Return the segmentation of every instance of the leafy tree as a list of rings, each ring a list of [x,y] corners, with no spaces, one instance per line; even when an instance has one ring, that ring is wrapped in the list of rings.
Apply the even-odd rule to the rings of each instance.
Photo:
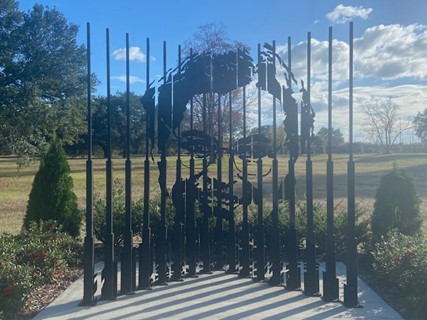
[[[70,175],[70,169],[63,149],[58,139],[54,138],[46,154],[42,157],[39,169],[35,176],[29,198],[26,214],[24,218],[24,228],[27,229],[32,221],[38,222],[41,221],[56,220],[63,228],[63,230],[73,236],[79,236],[82,216],[77,206],[77,198],[73,191],[73,181]]]
[[[422,113],[418,112],[418,113],[414,119],[413,124],[415,129],[415,133],[420,139],[424,141],[427,140],[427,109],[425,109]]]
[[[369,130],[369,134],[377,143],[378,141],[385,153],[390,153],[392,148],[400,134],[410,128],[410,123],[406,124],[402,129],[401,124],[401,120],[399,111],[400,107],[389,99],[383,102],[367,103],[364,106],[364,110],[368,120],[367,125]]]
[[[126,93],[119,93],[111,96],[110,104],[112,113],[111,119],[112,121],[112,149],[116,152],[124,152],[126,128]],[[130,101],[131,129],[131,152],[137,154],[145,153],[145,111],[142,106],[141,100],[141,96],[131,93],[130,94]],[[95,99],[94,107],[93,124],[94,135],[93,138],[93,144],[101,147],[106,157],[107,137],[107,102],[105,97],[99,97]]]
[[[396,229],[400,232],[407,235],[413,235],[419,231],[422,221],[420,213],[420,208],[421,200],[417,193],[412,179],[403,169],[399,169],[395,166],[392,171],[381,178],[380,185],[376,192],[374,208],[371,224],[373,238],[374,242],[380,240],[378,239],[392,229]]]
[[[256,134],[260,133],[264,136],[270,140],[270,148],[272,148],[273,144],[273,125],[263,125],[259,128],[257,127],[250,129],[250,134]],[[283,122],[280,122],[276,128],[276,140],[278,150],[276,151],[278,152],[282,151],[285,146],[286,134]]]
[[[314,149],[318,152],[327,152],[328,142],[328,128],[324,127],[322,127],[315,136],[314,139]],[[344,143],[344,139],[343,135],[339,129],[330,128],[332,129],[332,149]]]
[[[23,159],[30,157],[45,150],[48,141],[55,135],[66,143],[70,144],[74,143],[85,129],[86,55],[84,46],[77,44],[76,39],[79,28],[66,20],[62,13],[55,9],[46,8],[36,3],[31,11],[23,13],[18,10],[18,3],[13,0],[2,0],[0,14],[0,43],[2,49],[0,55],[0,141],[2,145],[2,152],[15,153]]]

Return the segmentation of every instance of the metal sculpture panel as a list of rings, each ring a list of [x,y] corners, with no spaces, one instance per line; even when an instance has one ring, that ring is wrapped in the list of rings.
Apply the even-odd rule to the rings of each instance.
[[[129,38],[126,34],[127,57],[126,62],[127,85],[126,118],[126,210],[123,254],[121,258],[121,294],[132,294],[136,289],[136,257],[139,253],[139,278],[138,289],[149,289],[154,285],[166,285],[168,281],[182,281],[186,277],[211,272],[213,268],[233,273],[238,272],[240,277],[252,277],[257,281],[268,280],[271,285],[285,285],[287,290],[298,290],[301,286],[300,263],[304,263],[304,294],[319,295],[319,280],[313,212],[313,179],[311,155],[315,113],[310,97],[311,57],[311,36],[309,32],[307,39],[307,79],[300,81],[301,102],[297,102],[293,88],[299,85],[292,72],[291,39],[288,38],[287,64],[276,51],[275,42],[258,45],[258,57],[255,65],[248,49],[241,48],[221,53],[204,52],[190,53],[186,58],[181,59],[181,47],[178,48],[178,66],[174,69],[166,69],[166,42],[163,43],[163,78],[150,83],[150,62],[147,58],[146,90],[141,99],[145,114],[146,131],[144,173],[144,205],[142,234],[138,252],[134,247],[131,204],[131,178],[129,80]],[[333,168],[329,136],[327,171],[327,236],[323,296],[326,301],[336,300],[338,296],[338,284],[335,268],[335,243],[333,231],[333,201],[332,184]],[[352,152],[352,104],[350,104],[350,158],[348,166],[349,186],[349,223],[347,283],[345,287],[344,304],[351,307],[357,306],[357,266],[354,236],[354,164]],[[107,175],[106,250],[102,294],[102,299],[114,299],[117,294],[117,262],[114,258],[112,223],[112,164],[110,143],[108,144]],[[96,286],[93,273],[92,171],[91,134],[89,134],[87,173],[87,227],[85,241],[85,280],[83,305],[93,305]],[[306,155],[307,236],[304,247],[300,247],[296,225],[295,163],[302,155]],[[150,225],[150,168],[156,156],[155,144],[158,152],[158,184],[160,188],[160,224],[154,237]],[[258,95],[258,126],[250,132],[247,127],[247,88],[256,88]],[[279,121],[283,123],[286,136],[285,145],[288,156],[288,172],[279,172],[280,159],[277,133]],[[174,183],[168,182],[168,146],[173,140],[177,140],[177,155]],[[271,182],[271,224],[267,227],[263,204],[267,177]],[[243,133],[239,136],[233,133],[233,110],[241,106],[243,111]],[[262,134],[261,115],[267,111],[272,113],[272,140]],[[279,220],[279,203],[286,202],[289,222],[284,240]],[[167,202],[169,198],[175,209],[172,234],[168,234],[167,217]],[[195,100],[199,101],[202,112],[202,125],[196,129],[194,120]],[[109,37],[107,28],[107,102],[110,96],[109,79]],[[352,101],[352,27],[351,23],[350,60],[350,101]],[[91,97],[88,89],[88,132],[92,133],[91,122]],[[236,212],[240,206],[242,215],[241,228],[236,227]],[[228,180],[223,179],[224,159],[228,156]],[[250,221],[249,212],[250,206],[257,206],[255,221]],[[111,138],[111,113],[108,105],[108,142]],[[330,28],[329,91],[331,87],[331,32]],[[183,132],[185,114],[189,112],[189,122]],[[90,33],[88,25],[88,57],[90,57]],[[329,123],[331,118],[331,90],[329,96]],[[224,124],[228,124],[228,137],[223,133]],[[236,92],[244,98],[235,101]],[[151,46],[147,38],[147,57]],[[90,78],[90,60],[88,60],[88,70]]]

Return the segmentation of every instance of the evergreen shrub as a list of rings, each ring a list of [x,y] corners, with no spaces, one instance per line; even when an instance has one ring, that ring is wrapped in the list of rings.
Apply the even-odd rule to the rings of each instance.
[[[54,138],[46,154],[42,156],[39,169],[35,176],[30,194],[25,217],[23,227],[28,229],[31,222],[55,220],[62,226],[63,230],[72,236],[76,237],[80,235],[80,229],[82,220],[82,216],[77,204],[77,198],[73,191],[73,181],[70,175],[70,168],[61,144],[57,139]]]
[[[392,171],[388,173],[381,178],[380,185],[376,192],[374,207],[371,224],[373,243],[377,242],[393,228],[400,232],[407,235],[413,235],[420,231],[422,220],[420,209],[421,202],[412,179],[403,169],[400,169],[395,166]]]

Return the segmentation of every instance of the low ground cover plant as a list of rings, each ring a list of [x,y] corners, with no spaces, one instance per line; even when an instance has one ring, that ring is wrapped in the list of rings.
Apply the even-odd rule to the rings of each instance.
[[[372,265],[374,273],[375,280],[379,288],[386,289],[384,293],[387,297],[398,297],[395,307],[408,318],[415,319],[427,319],[427,239],[423,234],[411,235],[405,235],[396,230],[392,230],[384,236],[382,236],[380,241],[376,243],[372,251],[373,261]]]
[[[5,233],[0,235],[0,318],[14,314],[20,310],[25,302],[26,296],[30,291],[42,285],[54,283],[60,279],[63,272],[68,268],[74,267],[81,264],[82,248],[80,242],[66,233],[61,232],[61,226],[54,221],[43,222],[37,223],[32,223],[18,235],[13,235]]]

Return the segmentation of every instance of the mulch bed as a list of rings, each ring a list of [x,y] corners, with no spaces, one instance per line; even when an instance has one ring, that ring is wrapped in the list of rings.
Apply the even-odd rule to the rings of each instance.
[[[75,281],[83,274],[83,270],[80,268],[73,268],[65,271],[59,275],[55,279],[56,283],[52,284],[47,284],[37,288],[30,293],[25,297],[25,304],[21,312],[13,317],[7,319],[16,320],[26,320],[31,319],[34,317],[47,306]]]

